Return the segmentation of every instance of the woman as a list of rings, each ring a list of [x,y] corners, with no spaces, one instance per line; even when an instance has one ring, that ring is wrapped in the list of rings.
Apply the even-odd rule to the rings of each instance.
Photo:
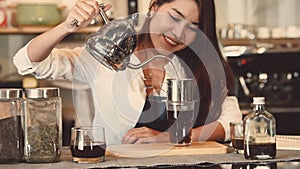
[[[140,121],[143,116],[142,111],[146,112],[147,103],[146,98],[162,93],[165,89],[164,83],[167,78],[174,77],[174,66],[177,71],[176,76],[184,77],[189,70],[197,82],[200,95],[200,104],[191,138],[196,141],[205,140],[227,141],[229,137],[229,121],[241,121],[241,116],[236,98],[227,96],[232,80],[230,69],[222,57],[217,42],[215,25],[214,0],[152,0],[149,9],[146,19],[138,36],[138,44],[131,58],[133,62],[142,62],[156,55],[168,56],[172,61],[172,65],[165,59],[157,59],[138,70],[127,69],[120,72],[111,71],[99,63],[83,48],[67,49],[58,49],[54,48],[65,36],[86,26],[97,14],[99,10],[98,2],[91,0],[79,0],[71,10],[66,20],[52,29],[34,38],[14,56],[14,63],[21,75],[32,73],[38,78],[49,78],[56,79],[62,77],[66,79],[83,81],[88,83],[91,87],[95,109],[94,125],[101,125],[105,127],[108,144],[123,143],[135,143],[168,141],[168,133],[160,129],[165,128],[166,124],[162,124],[163,128],[156,128],[151,123],[144,123]],[[207,70],[218,62],[221,62],[222,69],[226,74],[227,87],[219,84],[218,78],[217,74]],[[216,55],[219,61],[204,61],[211,55]],[[74,19],[78,20],[76,26],[70,26]],[[205,39],[210,40],[203,42],[211,45],[198,44]],[[217,52],[210,52],[209,45]],[[111,7],[107,4],[106,11]],[[199,48],[201,55],[199,60]],[[186,66],[182,66],[182,60]],[[199,28],[204,34],[200,33]]]

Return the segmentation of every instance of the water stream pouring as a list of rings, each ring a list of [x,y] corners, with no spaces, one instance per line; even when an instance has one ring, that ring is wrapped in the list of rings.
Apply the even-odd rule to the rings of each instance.
[[[151,58],[143,63],[135,64],[130,63],[130,56],[136,48],[137,42],[137,34],[134,28],[136,22],[138,18],[138,14],[134,14],[124,19],[119,19],[111,21],[110,22],[104,10],[105,6],[104,4],[100,4],[100,14],[102,18],[105,23],[98,31],[90,35],[87,39],[86,44],[86,48],[89,53],[98,61],[104,65],[108,68],[116,71],[125,70],[127,67],[132,69],[136,69],[140,68],[146,64],[157,58],[162,58],[166,59],[170,61],[170,58],[160,55]]]

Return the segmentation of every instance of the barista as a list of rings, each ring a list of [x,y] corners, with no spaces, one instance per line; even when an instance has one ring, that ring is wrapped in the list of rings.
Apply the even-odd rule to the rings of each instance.
[[[87,26],[90,22],[99,12],[99,3],[94,0],[79,0],[71,10],[66,20],[50,30],[34,38],[16,53],[13,60],[21,75],[32,74],[39,79],[45,78],[56,79],[62,78],[75,81],[80,81],[88,83],[92,91],[93,100],[95,107],[93,125],[100,125],[106,128],[107,144],[126,143],[159,142],[168,140],[168,133],[165,129],[166,124],[162,121],[162,128],[146,123],[140,123],[143,111],[147,110],[147,97],[161,95],[165,89],[165,79],[177,77],[184,78],[192,76],[196,81],[199,104],[197,110],[195,125],[192,131],[192,137],[194,141],[204,140],[227,141],[229,137],[229,121],[241,122],[242,117],[239,109],[237,100],[234,96],[230,96],[232,81],[232,74],[219,49],[216,37],[214,0],[152,0],[149,7],[149,12],[145,15],[145,20],[138,36],[138,43],[136,49],[130,57],[132,62],[142,62],[157,55],[168,56],[172,61],[157,59],[139,70],[128,69],[118,72],[108,69],[93,58],[84,46],[72,49],[68,48],[59,49],[55,47],[64,37]],[[75,19],[78,21],[76,26],[70,26]],[[105,11],[110,9],[111,5],[106,5]],[[224,76],[219,76],[218,72],[223,72]],[[77,112],[79,118],[84,115]],[[193,51],[193,49],[201,49],[201,51]],[[82,126],[86,123],[81,120]],[[175,68],[178,75],[173,72]]]

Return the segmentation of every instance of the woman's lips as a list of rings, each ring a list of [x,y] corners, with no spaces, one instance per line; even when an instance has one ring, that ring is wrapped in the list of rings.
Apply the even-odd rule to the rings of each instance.
[[[169,37],[165,35],[164,34],[164,38],[166,41],[167,42],[173,46],[175,46],[179,44],[179,43]]]

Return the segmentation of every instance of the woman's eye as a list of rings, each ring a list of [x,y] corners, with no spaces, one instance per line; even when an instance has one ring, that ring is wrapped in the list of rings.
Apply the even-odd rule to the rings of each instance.
[[[188,25],[188,28],[191,30],[197,32],[195,31],[199,30],[199,27],[196,25],[191,23],[191,24]]]
[[[173,13],[169,13],[170,18],[174,21],[177,22],[181,22],[183,19],[182,20],[181,16],[175,16],[177,15]],[[190,22],[187,26],[187,28],[195,32],[199,29],[198,25],[191,23]]]
[[[175,22],[179,22],[180,20],[181,19],[169,13],[169,15]]]

